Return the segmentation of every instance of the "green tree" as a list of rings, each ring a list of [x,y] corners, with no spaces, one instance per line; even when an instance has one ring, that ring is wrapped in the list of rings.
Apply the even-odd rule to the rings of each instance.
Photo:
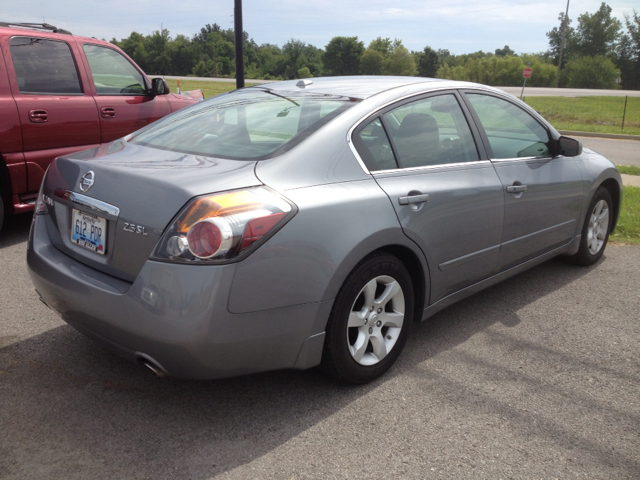
[[[505,45],[503,49],[496,49],[495,51],[495,55],[504,57],[505,56],[516,56],[515,51],[511,50],[508,45]]]
[[[553,86],[555,79],[556,68],[550,63],[546,63],[536,56],[524,54],[520,57],[493,55],[467,59],[464,65],[450,66],[446,64],[439,68],[436,77],[456,80],[471,81],[496,86],[522,86],[523,79],[522,71],[530,61],[533,74],[528,81],[529,86]]]
[[[603,55],[578,57],[568,62],[561,75],[561,85],[570,88],[612,89],[616,87],[617,68],[610,59]]]
[[[198,56],[199,50],[198,46],[192,43],[191,40],[183,35],[179,35],[172,41],[167,42],[165,46],[166,54],[168,55],[170,64],[170,72],[174,75],[187,75],[191,72]]]
[[[305,67],[300,68],[297,73],[297,78],[310,78],[314,76],[311,73],[309,68],[305,66]]]
[[[325,48],[324,54],[322,58],[327,74],[332,75],[355,75],[359,73],[360,62],[364,49],[364,44],[355,37],[342,37],[338,36],[332,38]]]
[[[371,41],[368,47],[370,49],[382,53],[383,57],[387,57],[391,52],[393,47],[393,43],[390,38],[377,37],[377,38]]]
[[[363,54],[361,59],[360,68],[362,74],[367,75],[382,75],[384,65],[385,57],[380,51],[369,48],[367,48]]]
[[[553,59],[553,63],[557,66],[559,62],[560,48],[562,43],[563,46],[563,63],[566,64],[571,59],[574,42],[575,32],[574,28],[570,27],[571,19],[567,17],[566,20],[566,29],[564,37],[564,45],[562,42],[562,32],[565,19],[564,12],[560,12],[558,19],[560,22],[560,26],[554,28],[546,34],[549,39],[550,52],[548,52]]]
[[[438,53],[428,46],[425,46],[422,52],[418,52],[416,56],[417,60],[417,75],[423,77],[435,77],[439,68],[442,64],[442,61]]]
[[[290,79],[297,78],[298,70],[305,66],[307,62],[305,51],[306,44],[302,41],[294,39],[291,39],[283,45],[282,50],[283,59],[286,64],[284,74],[286,78]]]
[[[401,40],[395,39],[388,55],[385,60],[383,72],[387,75],[395,75],[412,76],[416,74],[416,67],[414,57],[407,48],[403,46]]]
[[[625,22],[628,32],[621,36],[618,47],[616,62],[620,68],[621,74],[621,86],[625,89],[629,89],[640,90],[640,15],[634,10],[632,16],[625,15]]]
[[[126,53],[145,71],[149,71],[148,56],[149,55],[146,49],[145,40],[145,36],[137,32],[132,32],[130,36],[118,42],[114,39],[110,40],[112,44],[116,45]]]
[[[616,45],[621,33],[622,24],[619,20],[611,16],[612,8],[603,2],[597,12],[590,14],[586,12],[578,17],[578,26],[575,32],[575,41],[574,50],[576,55],[585,56],[595,56],[599,55],[614,58]]]
[[[155,30],[150,36],[146,37],[145,42],[146,49],[148,53],[147,61],[148,65],[149,73],[154,74],[166,74],[170,75],[172,73],[171,58],[167,49],[167,43],[171,40],[167,29]]]

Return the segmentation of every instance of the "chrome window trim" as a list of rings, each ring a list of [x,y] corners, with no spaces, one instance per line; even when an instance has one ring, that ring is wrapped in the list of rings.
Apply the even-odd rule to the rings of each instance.
[[[97,212],[109,215],[117,218],[120,212],[119,208],[110,204],[82,194],[70,191],[66,191],[64,195],[68,201],[91,209]]]
[[[491,158],[490,161],[496,163],[515,161],[519,161],[542,160],[550,160],[557,157],[550,155],[543,156],[520,157],[513,157],[501,159],[495,158],[497,159]]]
[[[426,171],[443,169],[451,167],[476,166],[483,165],[487,165],[491,164],[491,160],[480,160],[476,161],[470,162],[446,163],[435,165],[428,165],[416,167],[403,168],[383,170],[377,170],[369,173],[372,175],[376,175],[392,173],[405,173],[403,172],[412,173],[418,171]]]
[[[457,92],[460,90],[473,90],[496,93],[492,90],[474,87],[469,88],[465,87],[459,87],[443,86],[440,87],[416,93],[409,94],[395,99],[384,104],[372,111],[368,113],[355,122],[353,126],[347,131],[347,142],[356,159],[365,173],[370,175],[374,173],[369,171],[354,145],[352,141],[352,134],[362,123],[368,119],[376,116],[379,112],[396,103],[412,98],[444,91]],[[454,164],[446,164],[403,169],[385,170],[376,170],[375,173],[384,172],[406,171],[420,169],[445,166],[462,165],[467,165],[475,163],[490,161],[488,160],[478,160],[480,161],[458,163]],[[502,92],[506,95],[506,92]]]

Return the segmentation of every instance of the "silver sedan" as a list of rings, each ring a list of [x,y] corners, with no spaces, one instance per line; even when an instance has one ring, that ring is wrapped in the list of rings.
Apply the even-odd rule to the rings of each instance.
[[[413,322],[424,320],[448,305],[558,255],[587,266],[599,261],[619,215],[622,188],[620,175],[611,162],[559,133],[537,113],[507,93],[482,85],[412,77],[335,77],[260,85],[220,95],[171,115],[115,142],[53,161],[38,197],[27,257],[31,277],[40,298],[74,328],[111,346],[115,351],[160,375],[199,379],[218,378],[284,368],[306,369],[320,365],[326,372],[346,382],[365,383],[385,373],[400,355]]]

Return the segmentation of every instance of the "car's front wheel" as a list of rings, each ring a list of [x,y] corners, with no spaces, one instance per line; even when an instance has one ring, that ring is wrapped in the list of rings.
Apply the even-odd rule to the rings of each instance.
[[[357,265],[347,278],[337,296],[327,327],[325,344],[322,361],[322,368],[333,376],[347,382],[357,384],[366,383],[380,376],[387,371],[396,360],[404,347],[413,317],[414,297],[412,282],[409,273],[400,260],[389,254],[380,252],[372,254]]]
[[[587,266],[596,263],[601,257],[605,249],[611,229],[613,218],[613,212],[612,208],[613,204],[609,191],[605,187],[600,187],[596,192],[590,204],[582,231],[581,242],[578,252],[570,258],[574,263]]]

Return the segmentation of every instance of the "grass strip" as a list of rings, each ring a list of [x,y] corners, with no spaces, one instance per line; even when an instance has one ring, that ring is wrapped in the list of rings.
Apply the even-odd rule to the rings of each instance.
[[[210,97],[236,89],[235,81],[229,82],[207,81],[202,81],[180,80],[180,88],[182,92],[187,91],[200,89],[203,92],[205,99]],[[177,93],[177,80],[166,79],[172,93]]]
[[[631,186],[623,186],[623,197],[621,210],[616,230],[610,237],[610,241],[615,244],[632,245],[640,245],[640,188]]]
[[[636,166],[618,165],[617,164],[617,168],[621,174],[636,175],[640,175],[640,167]]]
[[[622,129],[622,123],[625,104],[625,97],[602,96],[576,97],[561,97],[557,96],[549,97],[526,97],[526,103],[536,110],[543,116],[558,130],[567,130],[589,132],[640,135],[640,97],[628,97],[624,122],[624,129]]]

